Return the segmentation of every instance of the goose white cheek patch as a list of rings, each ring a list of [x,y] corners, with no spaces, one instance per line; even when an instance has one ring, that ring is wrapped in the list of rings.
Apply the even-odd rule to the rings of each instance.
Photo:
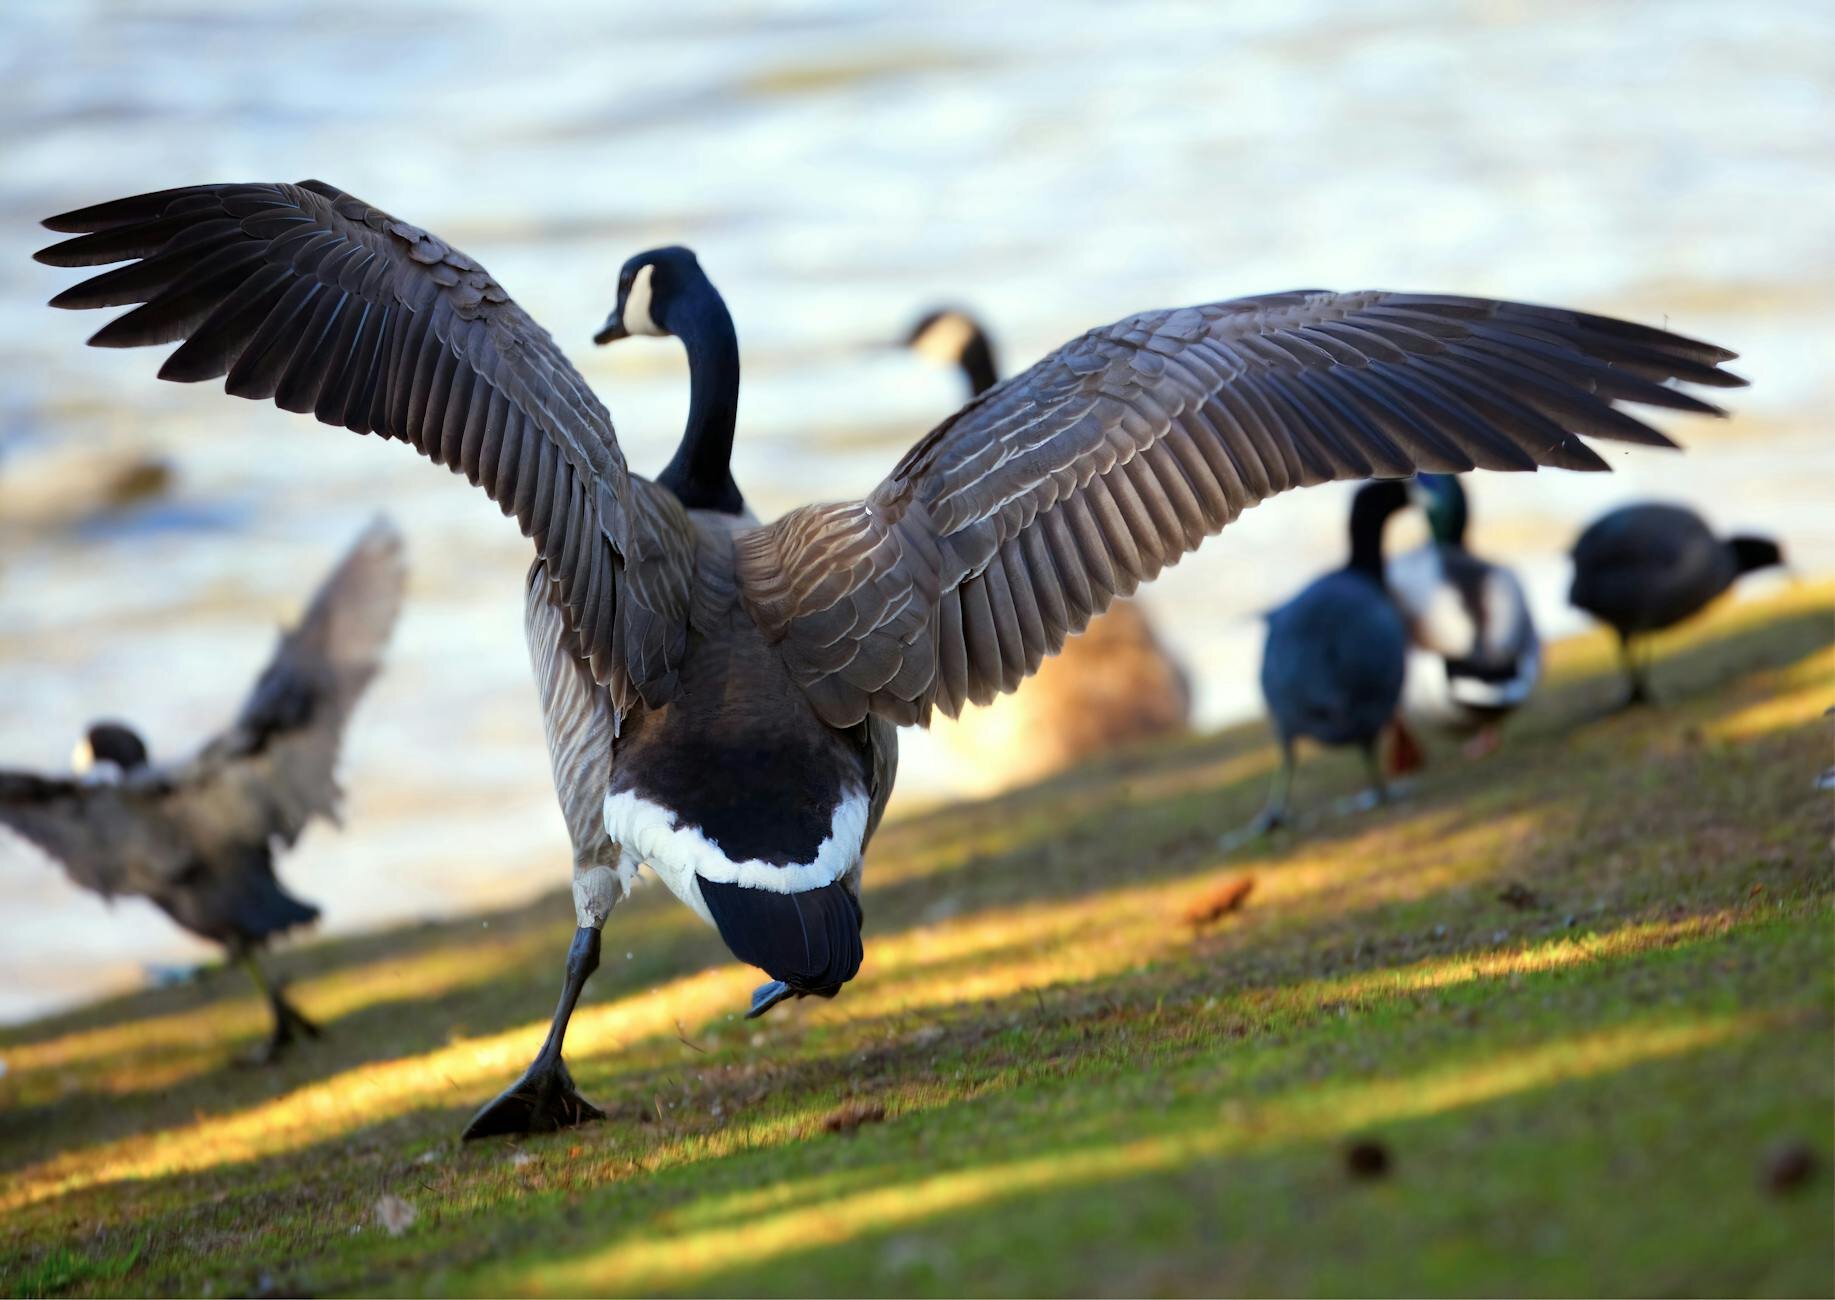
[[[659,337],[665,333],[652,318],[651,311],[653,296],[653,265],[645,265],[638,270],[627,294],[621,323],[628,334]]]
[[[911,342],[912,349],[926,359],[941,365],[960,364],[964,352],[973,336],[974,326],[966,317],[956,312],[946,312],[939,316]]]

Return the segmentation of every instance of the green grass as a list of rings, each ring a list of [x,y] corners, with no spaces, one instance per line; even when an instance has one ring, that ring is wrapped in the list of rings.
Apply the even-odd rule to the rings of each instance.
[[[463,1119],[518,1071],[541,1037],[572,922],[563,894],[516,912],[295,949],[280,958],[299,1003],[331,1032],[272,1072],[233,1068],[264,1028],[261,1008],[233,971],[0,1032],[0,1289],[12,1294],[429,1292],[896,1293],[1815,1293],[1835,1292],[1835,914],[1828,799],[1812,786],[1829,759],[1834,584],[1722,609],[1667,645],[1656,676],[1666,709],[1587,722],[1617,692],[1603,638],[1556,646],[1550,684],[1493,758],[1469,764],[1443,744],[1405,801],[1365,817],[1329,811],[1358,781],[1354,759],[1309,759],[1296,794],[1311,811],[1303,828],[1227,854],[1218,842],[1258,807],[1274,756],[1261,727],[1244,727],[1119,758],[1001,798],[908,817],[885,828],[868,862],[868,965],[835,1003],[787,1005],[755,1025],[736,1017],[756,974],[731,963],[713,935],[654,887],[619,908],[569,1045],[575,1077],[611,1122],[537,1140],[458,1146]],[[1203,928],[1184,919],[1195,903],[1247,873],[1255,882],[1244,906]],[[1765,1175],[1772,1151],[1794,1142],[1814,1153],[1812,1176],[1782,1191]],[[1381,1144],[1387,1176],[1353,1177],[1350,1144]],[[407,1202],[414,1221],[392,1236],[376,1212],[385,1195]]]

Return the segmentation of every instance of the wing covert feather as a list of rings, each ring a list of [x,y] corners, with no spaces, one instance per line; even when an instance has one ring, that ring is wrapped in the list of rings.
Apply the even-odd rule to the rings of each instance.
[[[1136,315],[1084,335],[972,401],[919,442],[864,501],[807,506],[735,539],[745,603],[827,723],[851,727],[869,714],[908,724],[1011,690],[1094,616],[1259,502],[1288,489],[1333,480],[1472,470],[1606,469],[1580,435],[1668,447],[1673,443],[1613,403],[1636,402],[1704,414],[1721,413],[1669,381],[1733,388],[1745,382],[1720,367],[1734,353],[1665,331],[1565,309],[1447,295],[1309,290]]]

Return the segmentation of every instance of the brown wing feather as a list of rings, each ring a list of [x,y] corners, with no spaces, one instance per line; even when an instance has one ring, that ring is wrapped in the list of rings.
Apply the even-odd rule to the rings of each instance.
[[[226,376],[226,391],[314,415],[323,422],[403,441],[481,486],[531,536],[562,596],[570,634],[622,706],[667,701],[684,646],[692,545],[685,517],[671,497],[628,473],[606,410],[549,337],[476,262],[429,234],[322,182],[203,185],[116,200],[49,219],[48,228],[78,236],[38,252],[38,260],[61,267],[129,261],[57,295],[56,307],[87,308],[140,304],[91,338],[96,346],[127,347],[185,340],[159,371],[167,379],[192,382]]]
[[[1613,406],[1628,401],[1714,415],[1718,409],[1667,385],[1673,379],[1727,388],[1744,382],[1719,367],[1734,353],[1659,330],[1568,310],[1453,296],[1305,291],[1139,315],[1087,334],[976,399],[917,444],[866,501],[805,507],[736,539],[743,593],[749,609],[829,724],[849,727],[870,713],[907,724],[1009,691],[1093,617],[1259,501],[1291,488],[1336,479],[1489,469],[1607,468],[1578,435],[1673,446],[1665,436]]]

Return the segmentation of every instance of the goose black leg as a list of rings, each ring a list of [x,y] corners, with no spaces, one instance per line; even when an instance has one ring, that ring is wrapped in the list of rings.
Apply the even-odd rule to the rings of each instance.
[[[1365,809],[1377,807],[1389,801],[1390,793],[1384,776],[1380,753],[1380,736],[1364,741],[1361,747],[1369,782],[1368,790],[1358,799],[1359,806]]]
[[[299,1036],[315,1039],[321,1036],[321,1029],[294,1006],[285,996],[281,983],[270,979],[262,968],[253,950],[245,948],[240,954],[240,959],[269,1004],[274,1020],[274,1026],[268,1040],[249,1060],[250,1065],[270,1065],[285,1054]]]
[[[1269,833],[1288,823],[1288,802],[1296,767],[1295,741],[1289,736],[1282,736],[1280,740],[1282,755],[1282,764],[1274,779],[1266,805],[1247,828],[1248,835],[1252,837]]]
[[[1639,664],[1631,638],[1621,634],[1620,641],[1620,653],[1621,661],[1629,686],[1628,694],[1619,707],[1620,710],[1655,704],[1655,699],[1648,685],[1648,667]]]
[[[546,1039],[522,1078],[476,1114],[461,1135],[467,1141],[492,1136],[553,1131],[604,1118],[604,1113],[580,1096],[561,1056],[567,1026],[586,981],[599,966],[601,939],[599,928],[589,926],[578,927],[568,954],[565,984]]]

